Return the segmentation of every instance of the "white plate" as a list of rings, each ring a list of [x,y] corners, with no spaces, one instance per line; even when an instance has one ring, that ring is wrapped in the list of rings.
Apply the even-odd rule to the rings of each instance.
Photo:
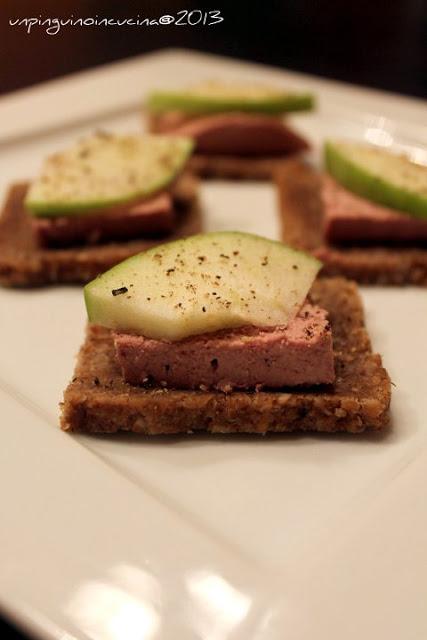
[[[426,292],[420,289],[363,289],[369,332],[393,379],[392,430],[382,437],[295,436],[256,438],[201,437],[177,439],[150,439],[130,437],[75,437],[58,430],[58,403],[73,370],[74,358],[82,339],[85,316],[80,288],[56,288],[30,291],[0,290],[0,388],[2,439],[0,454],[0,606],[21,625],[42,638],[121,640],[165,639],[330,640],[373,638],[416,640],[427,637],[427,499]],[[33,175],[45,154],[95,126],[123,130],[140,127],[139,100],[151,87],[184,84],[206,76],[248,77],[317,91],[320,111],[291,118],[317,145],[324,135],[343,135],[406,148],[421,162],[426,162],[427,134],[426,103],[206,55],[177,51],[165,51],[70,77],[0,99],[1,191],[10,181]],[[212,182],[201,187],[208,228],[240,228],[276,237],[275,194],[271,185]]]

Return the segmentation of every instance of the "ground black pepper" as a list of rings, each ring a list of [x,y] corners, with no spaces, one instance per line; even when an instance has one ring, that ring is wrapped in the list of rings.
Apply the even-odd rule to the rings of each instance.
[[[115,296],[127,293],[128,292],[128,288],[124,286],[116,289],[114,289],[112,291],[112,295]]]

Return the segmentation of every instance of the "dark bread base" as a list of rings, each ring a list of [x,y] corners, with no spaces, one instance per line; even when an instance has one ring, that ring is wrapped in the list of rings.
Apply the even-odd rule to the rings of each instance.
[[[320,175],[303,163],[293,160],[280,168],[275,176],[279,194],[279,212],[282,228],[282,240],[293,247],[308,251],[317,256],[324,264],[321,275],[331,276],[342,275],[364,284],[410,285],[427,286],[427,249],[423,248],[392,246],[382,246],[340,247],[326,245],[323,236],[323,210],[320,195]]]
[[[365,329],[361,302],[355,284],[341,279],[321,279],[314,284],[310,296],[313,302],[325,308],[329,313],[334,343],[336,383],[309,389],[296,388],[273,391],[223,393],[197,390],[193,391],[176,390],[159,387],[135,387],[124,382],[116,360],[110,330],[89,325],[85,342],[80,351],[74,377],[65,392],[62,407],[61,427],[65,430],[104,433],[127,431],[150,435],[185,433],[199,431],[218,433],[254,433],[304,431],[361,433],[366,430],[381,430],[389,423],[390,382],[379,355],[372,353],[371,345]]]
[[[24,208],[23,203],[29,183],[18,183],[10,187],[0,219],[0,284],[7,286],[23,287],[62,283],[85,283],[128,257],[157,244],[200,232],[202,228],[201,216],[196,198],[178,214],[176,227],[172,233],[156,237],[129,241],[111,242],[97,245],[66,248],[40,248],[33,231],[30,218]]]
[[[292,156],[291,154],[274,156],[246,157],[242,156],[199,154],[195,153],[189,161],[189,168],[196,174],[203,178],[246,180],[272,180],[277,172]]]

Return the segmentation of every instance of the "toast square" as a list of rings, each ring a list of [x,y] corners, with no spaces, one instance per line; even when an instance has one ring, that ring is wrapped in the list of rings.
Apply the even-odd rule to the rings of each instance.
[[[310,301],[326,309],[331,323],[334,346],[336,381],[333,385],[321,385],[315,388],[287,388],[282,390],[251,392],[184,391],[157,386],[137,387],[125,383],[116,360],[111,332],[99,326],[89,325],[85,341],[79,353],[74,378],[65,391],[62,406],[61,426],[64,430],[103,433],[126,431],[149,435],[190,433],[200,431],[215,433],[254,433],[306,431],[311,432],[339,432],[360,433],[366,430],[381,430],[388,426],[391,385],[387,372],[382,366],[381,357],[373,352],[364,324],[363,309],[356,285],[341,278],[325,279],[315,281],[310,294]]]
[[[197,198],[190,200],[177,214],[177,224],[172,234],[129,241],[112,242],[96,245],[65,248],[41,248],[38,244],[31,225],[31,220],[24,207],[24,199],[30,183],[24,182],[14,184],[10,187],[0,219],[0,285],[20,287],[64,283],[75,284],[88,282],[101,273],[130,256],[145,250],[157,244],[194,234],[202,231],[202,220]]]
[[[280,168],[275,175],[279,198],[279,210],[282,232],[282,240],[292,246],[312,253],[324,263],[321,275],[332,276],[342,275],[364,284],[410,285],[427,286],[427,248],[398,246],[365,246],[345,247],[326,245],[323,236],[323,209],[320,194],[320,176],[316,171],[304,163],[293,160]]]

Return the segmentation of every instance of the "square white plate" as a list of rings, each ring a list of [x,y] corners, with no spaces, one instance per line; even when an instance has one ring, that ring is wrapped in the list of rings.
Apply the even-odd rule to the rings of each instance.
[[[427,353],[427,297],[424,289],[366,288],[362,291],[370,335],[393,379],[392,430],[384,436],[296,436],[253,438],[196,437],[179,439],[71,436],[58,429],[58,403],[74,368],[74,358],[82,340],[85,315],[80,287],[58,287],[31,291],[0,290],[0,390],[2,438],[0,453],[0,606],[21,625],[42,638],[121,640],[180,639],[243,640],[345,640],[376,638],[419,640],[427,637],[427,395],[425,389]],[[316,91],[319,101],[319,111],[291,117],[296,126],[314,141],[316,158],[322,138],[339,135],[404,148],[418,161],[427,163],[426,103],[208,55],[168,50],[65,78],[0,99],[0,189],[3,196],[9,181],[34,175],[44,155],[97,126],[117,130],[140,129],[140,99],[153,87],[187,84],[206,77],[248,78]],[[271,184],[211,182],[202,185],[202,200],[208,229],[240,228],[277,238],[276,195]]]

